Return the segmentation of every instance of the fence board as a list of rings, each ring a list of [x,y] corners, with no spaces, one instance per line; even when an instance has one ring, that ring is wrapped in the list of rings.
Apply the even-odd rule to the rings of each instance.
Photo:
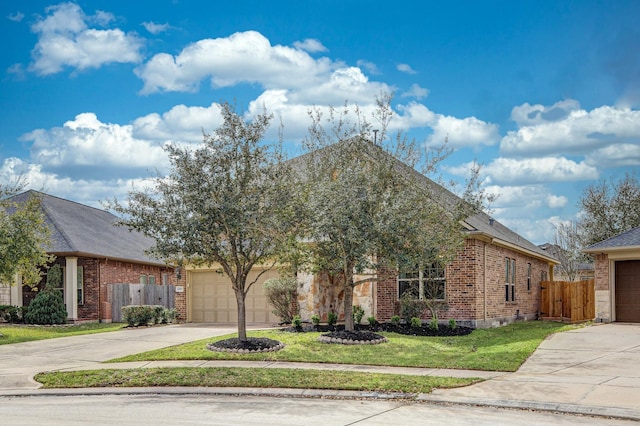
[[[546,319],[553,319],[574,322],[590,320],[595,319],[595,284],[594,280],[586,280],[577,282],[555,281],[545,281],[541,283],[540,316]]]
[[[168,309],[175,309],[175,286],[168,285],[144,284],[125,283],[121,284],[111,284],[107,286],[107,296],[112,308],[112,322],[122,322],[121,311],[121,307],[129,305],[161,305]]]

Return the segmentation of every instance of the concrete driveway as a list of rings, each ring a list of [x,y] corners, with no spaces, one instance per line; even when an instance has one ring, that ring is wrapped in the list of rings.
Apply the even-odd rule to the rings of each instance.
[[[522,406],[552,409],[557,406],[586,408],[586,412],[601,413],[609,408],[626,410],[640,417],[640,324],[613,323],[592,326],[553,335],[546,339],[516,373],[504,375],[469,387],[447,390],[437,390],[426,399],[508,406]]]
[[[114,358],[175,345],[206,338],[236,332],[238,327],[234,324],[226,325],[198,324],[179,324],[163,326],[125,329],[119,331],[66,337],[7,345],[0,345],[0,391],[36,389],[40,386],[30,378],[38,372],[66,369],[90,369],[96,367],[101,362]]]

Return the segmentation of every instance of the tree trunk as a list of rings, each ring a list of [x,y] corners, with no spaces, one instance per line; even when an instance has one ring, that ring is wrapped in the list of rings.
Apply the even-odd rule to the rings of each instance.
[[[353,280],[351,276],[348,280],[345,280],[344,289],[344,312],[345,330],[350,331],[354,331],[353,310],[353,289],[352,282]]]
[[[243,341],[247,341],[246,324],[246,312],[245,299],[246,295],[244,291],[236,290],[235,293],[237,302],[238,324],[238,338]]]

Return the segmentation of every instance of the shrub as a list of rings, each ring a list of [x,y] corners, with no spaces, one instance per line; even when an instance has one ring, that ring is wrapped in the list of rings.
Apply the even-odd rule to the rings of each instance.
[[[390,322],[395,326],[398,326],[400,323],[401,317],[398,315],[394,315],[390,318]]]
[[[318,326],[320,323],[320,316],[315,314],[311,316],[311,321],[314,326]]]
[[[163,306],[159,305],[154,305],[154,314],[153,321],[154,319],[154,324],[158,324],[162,322],[162,319],[165,308]]]
[[[413,328],[419,328],[422,326],[422,322],[420,318],[416,317],[412,317],[410,320],[410,327]]]
[[[301,316],[295,315],[292,320],[292,324],[295,329],[297,330],[301,330],[302,328],[302,321],[300,317]]]
[[[437,317],[433,317],[430,321],[428,327],[432,330],[438,330],[439,326],[439,323]]]
[[[361,306],[357,305],[353,305],[353,309],[352,313],[353,319],[355,324],[360,324],[361,320],[364,315],[364,310]]]
[[[164,311],[164,307],[156,305],[129,305],[121,307],[122,316],[125,322],[130,326],[145,326],[152,322],[156,323],[156,316],[158,311],[162,312]]]
[[[448,322],[449,327],[451,330],[455,330],[457,328],[457,324],[455,319],[451,318]]]
[[[294,301],[296,300],[298,281],[293,277],[283,277],[281,278],[273,278],[268,280],[263,284],[268,301],[274,309],[272,312],[281,319],[282,323],[290,323],[296,313]]]
[[[338,316],[335,312],[331,311],[330,311],[327,316],[327,321],[328,325],[333,326],[335,326],[337,322],[338,318]]]
[[[0,305],[0,317],[6,321],[10,323],[24,323],[24,315],[27,311],[26,307],[15,306],[9,305]]]
[[[371,327],[375,326],[379,323],[378,322],[375,317],[376,316],[369,316],[367,319],[368,322]]]
[[[62,271],[60,265],[54,264],[49,269],[47,273],[46,285],[44,290],[40,291],[34,299],[30,303],[27,311],[24,315],[25,323],[46,325],[55,324],[62,324],[66,323],[67,313],[61,292],[57,290],[62,284]]]
[[[420,318],[424,312],[426,308],[426,303],[422,300],[418,300],[414,293],[410,291],[405,291],[399,300],[400,304],[400,314],[403,319],[408,322],[415,317]]]
[[[175,308],[171,308],[173,309],[164,309],[162,315],[162,323],[166,324],[169,323],[173,323],[175,320],[177,316],[177,312]]]

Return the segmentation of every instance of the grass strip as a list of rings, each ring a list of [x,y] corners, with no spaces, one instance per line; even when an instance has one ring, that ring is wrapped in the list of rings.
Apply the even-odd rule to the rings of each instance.
[[[98,333],[114,331],[122,329],[127,324],[119,323],[87,323],[76,325],[45,326],[37,325],[12,325],[0,326],[0,345],[49,339],[54,338],[77,335]]]
[[[276,330],[253,331],[248,334],[253,337],[265,337],[283,342],[286,346],[281,351],[255,354],[240,354],[213,352],[206,348],[207,343],[231,337],[232,335],[202,340],[116,359],[108,362],[167,360],[250,360],[352,364],[436,368],[448,368],[493,371],[515,371],[531,354],[547,336],[553,333],[574,329],[578,326],[546,321],[529,321],[516,323],[496,328],[474,330],[470,335],[451,337],[427,337],[407,336],[394,333],[380,333],[388,338],[390,342],[377,345],[350,345],[326,344],[318,341],[319,333],[293,333]]]
[[[277,388],[318,389],[416,393],[429,393],[435,388],[449,388],[469,385],[482,380],[477,378],[460,378],[421,376],[337,371],[270,368],[189,368],[180,367],[176,368],[118,369],[41,373],[34,378],[46,388],[115,387],[156,387],[179,386]]]

